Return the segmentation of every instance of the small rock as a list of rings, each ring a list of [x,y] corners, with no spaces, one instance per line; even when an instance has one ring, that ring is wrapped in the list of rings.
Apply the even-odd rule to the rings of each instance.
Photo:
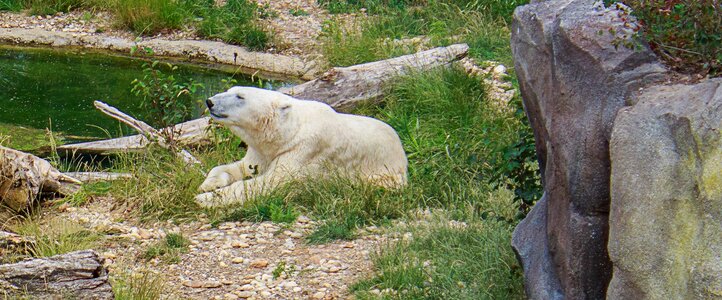
[[[304,224],[309,223],[311,221],[308,217],[304,216],[300,216],[297,218],[297,222]]]
[[[236,291],[234,294],[241,298],[245,298],[243,299],[249,298],[255,295],[254,294],[254,293],[250,291]]]
[[[342,248],[345,248],[350,249],[355,247],[354,244],[349,242],[350,243],[346,243],[342,244]]]
[[[240,241],[233,241],[231,244],[232,247],[237,248],[247,248],[251,246],[248,243]]]
[[[230,261],[235,264],[239,264],[244,262],[244,258],[240,257],[235,257]]]
[[[201,288],[203,285],[203,283],[199,281],[184,281],[182,284],[187,287],[194,288]]]
[[[238,289],[241,291],[250,291],[254,289],[253,285],[249,284],[246,284],[242,286]]]
[[[323,299],[325,296],[325,292],[320,291],[315,293],[314,293],[312,297],[314,298],[312,299]]]
[[[234,300],[239,299],[239,296],[235,295],[236,294],[227,293],[225,294],[224,295],[224,299],[229,300]]]
[[[257,259],[250,263],[250,267],[257,268],[263,268],[267,267],[269,263],[268,260],[262,259]]]
[[[207,288],[217,288],[222,286],[222,283],[217,281],[207,281],[209,282],[204,282],[202,285],[202,287]]]

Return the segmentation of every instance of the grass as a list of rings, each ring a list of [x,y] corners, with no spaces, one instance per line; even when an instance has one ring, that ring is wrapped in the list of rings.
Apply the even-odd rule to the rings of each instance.
[[[116,300],[138,300],[161,299],[162,293],[166,285],[165,281],[161,275],[147,270],[134,273],[125,272],[117,274],[118,273],[112,273],[110,279],[114,295]]]
[[[191,26],[202,38],[219,39],[231,44],[246,46],[252,50],[262,50],[268,47],[272,38],[269,32],[258,24],[258,19],[269,15],[252,0],[227,0],[223,6],[216,6],[215,1],[209,0],[112,0],[108,1],[90,0],[0,0],[0,10],[20,11],[26,8],[31,15],[52,15],[59,12],[66,12],[76,9],[104,10],[112,13],[117,27],[129,30],[139,35],[154,35],[161,32],[182,29],[187,26]]]
[[[187,19],[187,13],[173,0],[154,0],[150,1],[144,0],[112,0],[107,3],[109,9],[114,12],[115,20],[118,26],[129,29],[136,33],[150,35],[168,29],[180,29]]]
[[[51,148],[52,144],[50,139],[48,137],[48,133],[46,130],[31,128],[8,124],[0,123],[0,145],[22,151],[29,151],[47,148]],[[63,143],[62,133],[54,132],[55,142],[58,143]]]
[[[506,64],[511,64],[511,52],[509,46],[510,33],[507,24],[511,18],[513,8],[527,1],[481,0],[473,1],[430,1],[426,2],[400,1],[398,5],[385,5],[382,13],[372,16],[361,25],[354,27],[343,23],[338,19],[327,22],[323,28],[323,42],[322,51],[332,66],[346,66],[388,58],[418,51],[415,46],[389,42],[394,39],[404,39],[423,35],[429,39],[428,47],[448,45],[452,43],[465,42],[470,45],[470,55],[477,59],[484,60],[493,59]],[[328,6],[349,4],[353,1],[322,1]]]
[[[358,108],[357,112],[373,116],[390,124],[400,135],[409,159],[409,186],[401,190],[388,190],[357,181],[337,178],[294,182],[235,208],[226,208],[208,213],[216,222],[247,220],[256,221],[273,219],[271,212],[273,207],[281,214],[298,211],[312,215],[325,222],[309,237],[309,242],[321,243],[337,239],[352,239],[356,228],[371,224],[385,224],[390,220],[402,217],[409,211],[417,208],[436,207],[450,210],[471,207],[480,213],[490,210],[482,201],[490,192],[506,185],[511,174],[498,170],[515,170],[517,160],[507,161],[504,154],[517,145],[525,128],[516,114],[500,112],[485,102],[485,91],[477,80],[457,70],[437,70],[398,79],[383,105]],[[537,181],[524,189],[538,189]]]
[[[454,226],[450,223],[438,221],[430,225],[412,228],[413,238],[384,246],[372,257],[377,270],[373,277],[360,281],[351,287],[357,299],[524,299],[521,275],[521,270],[509,245],[513,226],[506,222],[498,221],[477,221],[465,226]]]
[[[52,218],[48,220],[41,220],[35,216],[28,216],[18,223],[10,226],[11,230],[21,235],[34,238],[35,242],[29,245],[26,250],[27,254],[33,257],[48,257],[80,250],[90,249],[94,247],[100,239],[99,234],[86,229],[80,225],[71,221],[58,218]]]
[[[142,258],[148,260],[159,258],[168,263],[176,263],[180,262],[180,253],[186,252],[188,249],[189,242],[182,234],[176,233],[168,233],[164,239],[151,246],[142,254]]]

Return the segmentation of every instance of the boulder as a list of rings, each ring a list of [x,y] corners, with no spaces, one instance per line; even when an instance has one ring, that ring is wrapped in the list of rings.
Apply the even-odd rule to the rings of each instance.
[[[635,106],[621,110],[616,118],[611,143],[611,199],[609,253],[614,266],[613,277],[608,290],[608,299],[722,299],[722,79],[712,79],[693,85],[659,86],[647,89],[641,93]]]
[[[537,1],[516,9],[512,26],[512,50],[524,106],[534,133],[545,196],[540,207],[533,210],[527,218],[534,221],[521,222],[514,232],[513,244],[524,269],[527,295],[531,299],[603,299],[613,270],[606,249],[608,233],[608,218],[610,197],[609,184],[610,173],[609,144],[614,119],[618,110],[627,104],[627,99],[641,87],[664,78],[666,70],[648,48],[633,50],[614,46],[620,37],[609,32],[625,33],[624,12],[602,7],[593,0],[554,0],[545,2]],[[530,245],[537,245],[534,251],[525,251]]]

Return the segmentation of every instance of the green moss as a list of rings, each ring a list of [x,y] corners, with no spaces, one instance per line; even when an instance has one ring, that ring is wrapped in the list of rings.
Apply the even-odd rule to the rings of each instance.
[[[701,189],[708,199],[718,199],[722,198],[722,173],[719,172],[722,170],[722,151],[717,150],[716,152],[708,156],[704,163],[702,172],[701,185]]]
[[[22,151],[30,151],[51,146],[51,140],[45,130],[0,123],[0,145],[15,149]],[[56,132],[56,143],[62,144],[63,139],[58,137]]]

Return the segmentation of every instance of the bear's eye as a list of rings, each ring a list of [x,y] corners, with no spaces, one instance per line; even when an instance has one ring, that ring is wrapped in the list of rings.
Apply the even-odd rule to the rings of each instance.
[[[240,100],[244,100],[244,99],[241,95],[237,94],[236,97],[236,98]]]

